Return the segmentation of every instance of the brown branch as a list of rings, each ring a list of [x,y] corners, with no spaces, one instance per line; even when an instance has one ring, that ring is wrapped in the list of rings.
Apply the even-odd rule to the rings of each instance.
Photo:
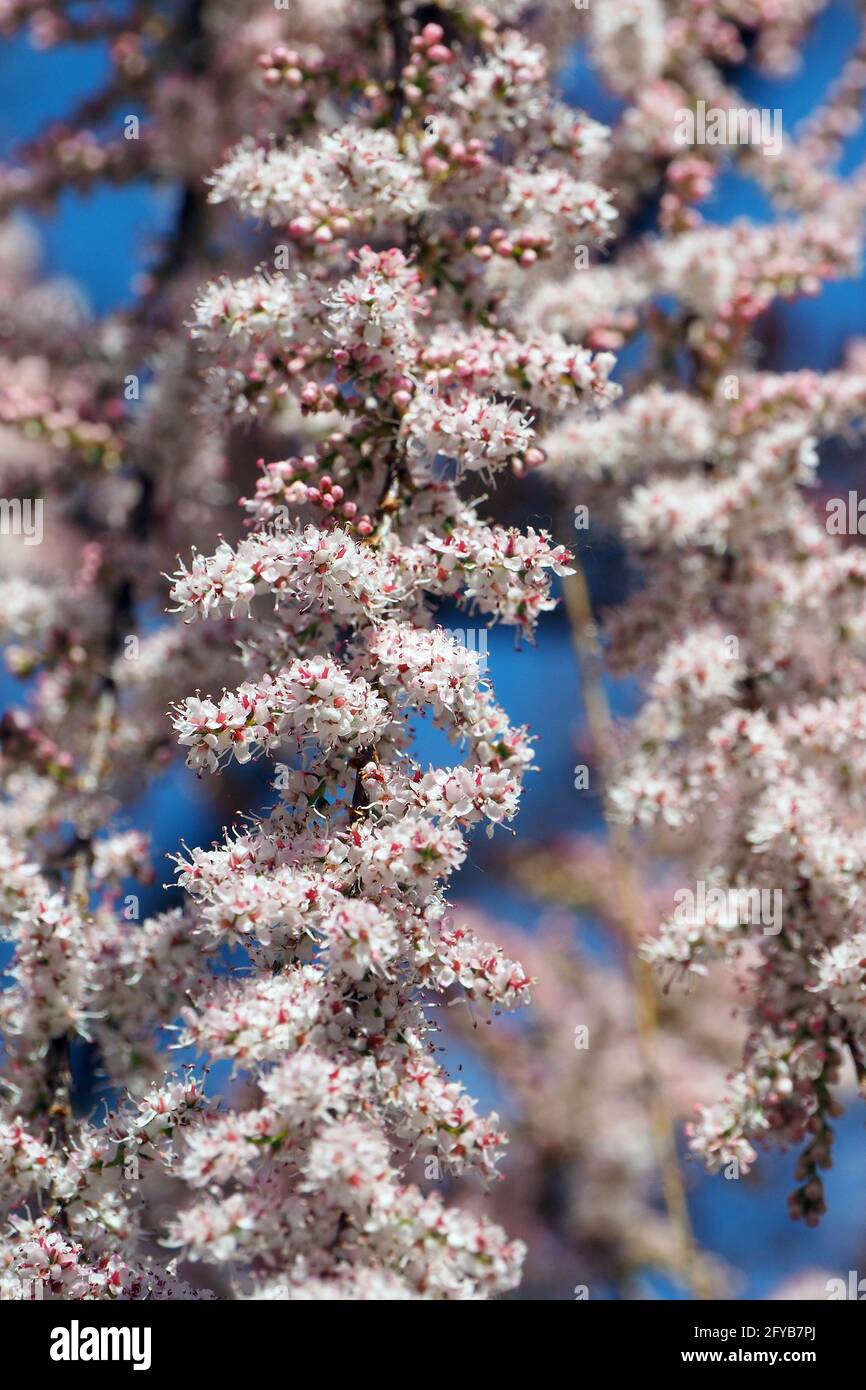
[[[403,0],[385,0],[385,22],[392,44],[391,109],[391,122],[396,125],[401,119],[404,100],[402,73],[408,61],[409,51],[409,41],[403,11]]]
[[[678,1247],[678,1263],[682,1277],[698,1299],[711,1297],[711,1290],[698,1260],[676,1147],[674,1128],[665,1098],[657,1048],[658,1019],[655,987],[651,968],[638,954],[641,938],[642,905],[640,880],[634,865],[631,838],[628,828],[613,817],[605,806],[605,822],[618,885],[621,928],[628,944],[629,965],[635,996],[637,1032],[646,1086],[654,1147],[662,1179],[665,1204]],[[592,613],[588,587],[580,558],[574,557],[575,573],[564,580],[565,602],[578,661],[586,716],[600,771],[609,766],[615,744],[613,722],[603,683],[603,658]]]
[[[58,1152],[65,1150],[68,1144],[71,1113],[71,1045],[69,1036],[65,1034],[50,1040],[46,1059],[45,1081],[48,1098],[48,1132],[51,1141]],[[68,1235],[69,1229],[68,1215],[64,1206],[60,1205],[52,1217],[58,1228]]]

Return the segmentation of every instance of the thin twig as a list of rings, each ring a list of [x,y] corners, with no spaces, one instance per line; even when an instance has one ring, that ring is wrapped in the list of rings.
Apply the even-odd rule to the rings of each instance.
[[[634,863],[633,848],[628,828],[613,818],[605,807],[606,830],[617,879],[621,927],[628,946],[629,965],[635,997],[638,1040],[647,1089],[654,1147],[662,1178],[665,1206],[676,1237],[681,1275],[697,1299],[711,1297],[711,1291],[698,1259],[676,1147],[674,1128],[665,1099],[657,1049],[658,1018],[655,988],[651,968],[638,954],[641,936],[641,885]],[[585,712],[598,766],[601,774],[609,766],[614,746],[613,722],[603,683],[603,658],[592,614],[589,592],[580,557],[574,558],[575,573],[564,580],[565,603],[578,662]]]
[[[390,122],[395,126],[399,124],[402,114],[404,99],[402,72],[408,61],[409,51],[409,41],[401,0],[385,0],[385,22],[391,41],[392,51],[391,100]]]
[[[71,1042],[67,1033],[50,1040],[46,1057],[45,1082],[48,1099],[48,1133],[55,1148],[59,1153],[66,1150],[69,1138],[68,1127],[72,1112],[71,1101],[72,1078],[71,1071]],[[53,1214],[55,1225],[65,1233],[69,1233],[69,1219],[65,1206],[61,1202]]]

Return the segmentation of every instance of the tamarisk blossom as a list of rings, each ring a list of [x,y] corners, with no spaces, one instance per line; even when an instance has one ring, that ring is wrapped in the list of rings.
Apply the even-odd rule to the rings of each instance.
[[[567,914],[548,909],[530,932],[492,922],[482,928],[510,954],[518,954],[537,979],[532,1004],[517,1029],[477,1028],[465,1011],[451,1011],[446,1025],[483,1058],[514,1105],[509,1179],[493,1192],[494,1211],[528,1243],[523,1292],[532,1298],[591,1297],[601,1286],[615,1288],[622,1298],[639,1297],[648,1268],[663,1270],[676,1281],[684,1278],[677,1230],[659,1204],[661,1186],[634,1014],[634,1000],[626,973],[613,964],[601,964],[577,946]],[[660,1081],[673,1114],[685,1119],[698,1097],[717,1084],[736,1057],[743,1029],[733,1018],[735,989],[727,987],[722,966],[688,996],[673,992],[660,999],[658,1042]],[[616,938],[620,927],[615,873],[603,847],[597,841],[561,840],[508,857],[519,887],[546,901],[587,911]],[[707,1250],[697,1253],[704,1284],[719,1296],[730,1292],[730,1272]],[[644,904],[647,929],[663,901],[665,885],[648,886]]]
[[[445,919],[445,884],[467,855],[466,832],[511,820],[532,755],[531,737],[499,708],[474,656],[433,620],[445,598],[530,637],[569,555],[544,532],[490,525],[468,480],[538,467],[546,415],[597,409],[613,399],[612,358],[537,332],[524,340],[509,329],[510,306],[537,263],[566,264],[575,230],[600,243],[615,214],[591,170],[604,132],[551,95],[545,53],[490,15],[454,8],[454,37],[410,18],[381,45],[382,8],[328,15],[328,55],[314,52],[323,17],[312,4],[292,11],[306,51],[295,56],[278,42],[284,16],[207,0],[152,33],[103,10],[73,21],[58,7],[3,6],[0,22],[10,32],[34,18],[42,43],[109,37],[113,75],[105,91],[0,173],[2,209],[54,200],[64,189],[145,176],[181,180],[178,223],[130,314],[95,322],[63,287],[18,293],[24,265],[17,233],[6,239],[9,365],[0,402],[4,476],[27,482],[34,462],[50,500],[52,553],[39,582],[19,561],[3,579],[2,631],[15,674],[37,677],[28,706],[3,720],[2,925],[14,948],[1,1014],[6,1084],[0,1122],[7,1223],[0,1258],[11,1285],[57,1298],[207,1297],[211,1281],[241,1297],[483,1298],[516,1285],[523,1249],[499,1229],[412,1185],[407,1166],[421,1149],[490,1181],[506,1138],[436,1062],[428,998],[458,996],[493,1010],[525,1004],[531,983],[519,964]],[[179,869],[190,905],[141,921],[128,876],[152,877],[145,844],[117,812],[166,758],[164,706],[198,679],[211,688],[175,706],[177,739],[197,769],[278,754],[281,798],[270,816],[231,830],[223,847],[188,852]],[[232,424],[253,419],[268,447],[245,538],[194,558],[175,575],[171,603],[190,622],[142,636],[135,623],[173,549],[202,538],[222,500]],[[207,280],[202,262],[215,248],[233,270],[224,206],[272,219],[291,251],[288,275],[272,247],[259,270]],[[180,1045],[231,1063],[245,1076],[245,1100],[222,1107],[205,1095],[203,1072],[166,1073],[164,1031],[172,1027]],[[454,766],[424,768],[411,759],[412,721],[427,714],[455,744]],[[75,1116],[83,1049],[114,1089],[107,1119]],[[133,87],[142,119],[127,141],[111,129],[118,102]],[[348,23],[364,32],[357,63],[340,60]],[[245,949],[250,963],[225,976],[220,946]],[[189,1279],[154,1251],[153,1235],[177,1249]],[[188,347],[176,331],[199,282]],[[246,679],[220,694],[239,649]],[[325,111],[346,110],[342,136]],[[152,378],[135,409],[139,376]]]
[[[0,476],[9,496],[45,495],[48,544],[39,560],[4,542],[0,628],[9,670],[33,684],[0,726],[0,924],[13,952],[0,1010],[5,1080],[0,1118],[3,1277],[53,1298],[478,1299],[516,1287],[523,1246],[479,1211],[479,1190],[496,1179],[507,1137],[439,1063],[435,1018],[518,1008],[531,996],[529,971],[447,907],[475,826],[491,834],[514,819],[534,743],[500,708],[477,658],[439,622],[443,603],[531,639],[572,559],[546,531],[491,520],[484,493],[540,469],[624,536],[645,583],[609,621],[611,669],[646,676],[645,705],[626,735],[608,793],[609,813],[691,853],[689,870],[714,887],[781,890],[784,929],[767,938],[729,916],[671,918],[645,947],[666,979],[731,966],[747,983],[750,1033],[727,1094],[694,1121],[691,1144],[713,1166],[749,1167],[759,1142],[806,1143],[794,1213],[818,1219],[843,1052],[864,1076],[860,770],[864,563],[830,535],[808,503],[824,440],[857,431],[865,405],[862,346],[832,373],[768,371],[753,351],[761,316],[854,271],[861,249],[866,179],[833,171],[864,89],[863,39],[821,108],[772,161],[752,149],[677,145],[677,113],[700,102],[736,106],[735,72],[750,50],[766,71],[786,71],[822,0],[727,0],[721,15],[699,0],[639,0],[589,7],[447,0],[437,18],[379,0],[294,0],[289,13],[248,0],[194,0],[162,18],[52,0],[0,0],[0,32],[30,28],[40,45],[105,40],[109,77],[61,126],[41,133],[0,169],[0,213],[53,204],[64,192],[140,180],[178,185],[177,222],[128,311],[94,320],[67,285],[40,282],[18,223],[0,225]],[[185,906],[139,919],[135,882],[153,878],[146,844],[124,811],[176,746],[200,775],[255,760],[273,769],[274,805],[233,823],[219,843],[178,856]],[[563,104],[550,82],[551,64],[581,34],[603,79],[627,100],[612,130]],[[701,211],[730,155],[786,215],[771,225],[706,226]],[[413,756],[413,726],[424,717],[452,742],[453,759],[428,767]],[[640,337],[646,369],[623,396],[611,379],[616,351]],[[244,463],[243,428],[254,438],[261,474],[230,519],[225,506]],[[166,627],[140,628],[178,551]],[[629,1171],[636,1222],[648,1216],[646,1145]],[[461,1178],[447,1201],[418,1174],[426,1156]],[[105,1116],[83,1092],[88,1065],[111,1087]],[[234,1070],[221,1100],[204,1076],[210,1059]],[[638,1241],[618,1228],[609,1246],[634,1264]],[[615,1045],[601,1074],[629,1081]],[[658,200],[658,226],[648,235],[637,217]],[[200,1059],[178,1069],[165,1040]]]
[[[611,133],[611,157],[599,177],[632,167],[650,146],[658,162],[641,187],[662,193],[661,234],[636,234],[612,268],[581,269],[556,292],[546,286],[527,307],[529,323],[615,346],[641,331],[647,335],[642,381],[601,419],[564,421],[546,441],[547,467],[602,522],[620,532],[643,576],[642,586],[607,622],[611,670],[643,674],[644,705],[623,736],[607,793],[607,813],[682,856],[685,886],[776,892],[783,902],[781,930],[774,936],[739,912],[670,913],[644,947],[667,983],[723,959],[741,980],[750,1026],[741,1061],[719,1103],[702,1106],[688,1130],[693,1152],[729,1177],[748,1171],[763,1144],[800,1147],[791,1213],[814,1226],[825,1208],[821,1170],[829,1166],[844,1065],[866,1079],[862,1008],[864,811],[858,776],[863,663],[863,553],[830,534],[810,495],[822,466],[824,442],[844,435],[862,448],[866,379],[856,343],[837,371],[776,373],[754,366],[760,317],[784,300],[816,293],[823,282],[856,274],[864,245],[866,169],[837,173],[843,138],[862,122],[863,39],[826,101],[773,161],[734,149],[744,171],[759,176],[785,217],[770,225],[702,226],[699,208],[728,152],[711,147],[690,152],[704,167],[682,180],[683,152],[671,144],[672,114],[701,100],[726,108],[736,101],[720,63],[741,61],[742,6],[718,19],[703,6],[650,4],[595,8],[590,22],[597,61],[621,90],[642,75],[649,85]],[[757,51],[773,67],[788,61],[787,46],[819,6],[807,4],[770,17]]]
[[[230,1062],[256,1086],[247,1109],[203,1117],[184,1137],[175,1171],[198,1194],[171,1224],[169,1239],[189,1258],[247,1268],[255,1296],[414,1298],[482,1298],[517,1284],[524,1248],[499,1228],[411,1181],[412,1158],[426,1154],[457,1173],[493,1180],[506,1141],[496,1115],[486,1116],[435,1058],[432,1002],[468,1000],[479,1009],[509,1010],[529,1002],[531,981],[518,963],[448,918],[446,893],[477,823],[492,831],[513,818],[533,753],[529,731],[509,724],[473,652],[436,623],[436,606],[446,598],[530,637],[570,557],[545,534],[489,524],[465,484],[477,472],[488,484],[505,468],[520,476],[540,465],[549,421],[609,404],[612,357],[569,345],[554,332],[522,337],[509,327],[510,303],[539,259],[564,262],[575,233],[603,242],[614,214],[607,195],[581,173],[567,134],[576,121],[549,92],[545,54],[490,17],[479,41],[472,13],[453,7],[454,34],[406,19],[407,62],[365,73],[367,102],[338,133],[278,145],[242,141],[211,178],[212,199],[289,230],[301,268],[294,276],[265,271],[206,285],[196,302],[190,331],[205,355],[206,413],[219,430],[243,415],[278,431],[285,399],[297,401],[312,438],[305,452],[263,460],[247,537],[181,564],[173,579],[172,605],[187,623],[244,622],[244,682],[232,690],[192,694],[174,706],[174,725],[191,767],[202,772],[264,756],[282,763],[273,810],[227,831],[223,843],[181,855],[177,869],[202,936],[248,952],[248,970],[201,990],[184,1011],[180,1043]],[[453,766],[424,768],[412,755],[412,721],[422,716],[441,728],[456,750]],[[388,129],[375,128],[378,94],[396,81],[404,98]],[[562,131],[563,153],[529,173],[525,160],[541,150],[552,125]],[[264,72],[277,97],[286,55],[276,51]],[[512,149],[501,149],[503,90]]]

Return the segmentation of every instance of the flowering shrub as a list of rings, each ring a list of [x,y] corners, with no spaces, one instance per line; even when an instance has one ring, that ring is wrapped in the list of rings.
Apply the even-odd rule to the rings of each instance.
[[[17,948],[5,1004],[14,1099],[4,1141],[16,1201],[36,1199],[40,1215],[14,1214],[8,1268],[22,1280],[38,1276],[60,1296],[189,1296],[191,1289],[147,1252],[148,1219],[165,1173],[187,1193],[161,1236],[187,1260],[233,1267],[237,1293],[259,1297],[484,1297],[517,1284],[523,1248],[483,1217],[469,1216],[407,1180],[406,1163],[419,1150],[458,1170],[493,1178],[506,1137],[436,1062],[427,998],[461,993],[481,1008],[511,1009],[528,1001],[531,983],[519,965],[448,918],[445,884],[466,856],[466,833],[480,821],[492,828],[513,818],[533,749],[526,729],[511,727],[471,651],[434,621],[446,597],[530,636],[569,557],[545,532],[489,524],[478,489],[506,467],[519,476],[542,462],[535,422],[609,403],[611,360],[543,332],[522,339],[510,326],[509,300],[538,261],[566,265],[575,234],[602,243],[615,213],[591,175],[603,134],[551,96],[543,53],[493,19],[454,9],[450,30],[392,15],[385,59],[371,13],[358,67],[328,69],[330,103],[347,103],[341,132],[321,134],[292,95],[296,57],[277,47],[261,61],[271,123],[293,133],[279,142],[242,137],[210,177],[210,201],[288,229],[294,265],[206,283],[192,307],[191,337],[201,351],[208,454],[220,456],[239,417],[272,443],[248,511],[248,535],[181,563],[172,580],[171,605],[185,622],[144,642],[155,650],[141,691],[120,689],[117,612],[96,619],[112,633],[99,701],[103,719],[82,733],[83,772],[67,752],[70,781],[85,793],[68,872],[55,857],[52,874],[10,834],[4,897]],[[184,852],[177,865],[189,906],[130,928],[110,890],[144,858],[134,833],[103,840],[93,834],[108,806],[89,797],[122,754],[121,702],[150,699],[179,671],[227,670],[238,647],[244,680],[178,699],[172,721],[190,767],[203,771],[265,755],[276,761],[277,804],[268,815],[232,827],[221,845]],[[150,1044],[154,1027],[180,1017],[179,1043],[244,1075],[246,1100],[224,1107],[206,1096],[198,1073],[163,1082]],[[69,1115],[69,1056],[74,1038],[87,1037],[130,1096],[101,1126]],[[454,767],[425,768],[411,757],[413,719],[428,715],[460,751]],[[36,720],[43,760],[53,769],[54,743]],[[313,64],[306,81],[314,105],[322,67]],[[22,594],[20,623],[39,626]],[[290,452],[302,429],[306,451]]]
[[[761,316],[775,303],[852,273],[861,250],[866,183],[831,173],[866,83],[863,44],[799,139],[763,149],[740,139],[748,122],[716,121],[729,138],[698,145],[697,103],[731,116],[739,100],[727,77],[752,52],[771,71],[786,71],[819,5],[646,0],[524,7],[520,0],[293,4],[291,11],[226,0],[114,10],[0,0],[0,32],[30,24],[39,44],[107,39],[112,75],[102,90],[0,172],[3,214],[106,180],[171,181],[180,193],[175,226],[130,308],[94,321],[67,285],[37,279],[28,237],[11,215],[0,229],[0,472],[5,493],[40,507],[0,580],[0,627],[10,671],[29,682],[27,706],[3,716],[0,909],[13,954],[0,1004],[5,1086],[0,1118],[4,1277],[58,1298],[478,1299],[517,1287],[525,1247],[480,1211],[472,1181],[495,1182],[507,1136],[438,1061],[436,1006],[458,1002],[483,1016],[529,1005],[533,978],[449,907],[449,885],[480,826],[491,836],[515,817],[534,739],[498,706],[480,656],[439,621],[453,604],[530,640],[574,559],[547,530],[498,521],[490,495],[507,476],[517,498],[536,472],[625,540],[644,581],[608,624],[610,669],[643,674],[647,698],[611,756],[605,802],[612,826],[660,832],[699,875],[701,911],[673,914],[642,948],[668,975],[701,972],[718,957],[747,977],[751,1031],[726,1095],[690,1125],[691,1146],[713,1166],[748,1170],[758,1141],[806,1142],[792,1212],[817,1220],[843,1051],[866,1075],[858,743],[863,743],[862,563],[809,505],[821,441],[862,425],[866,388],[861,347],[838,372],[771,374],[757,360]],[[131,880],[152,880],[147,840],[122,812],[181,746],[191,770],[218,782],[253,759],[268,768],[273,804],[235,817],[217,842],[176,854],[182,904],[142,920]],[[591,1152],[594,1189],[619,1218],[575,1203],[580,1238],[608,1244],[610,1266],[677,1262],[666,1227],[651,1220],[645,1136],[630,1164]],[[704,226],[699,213],[731,152],[786,215],[771,225]],[[626,108],[610,131],[557,96],[555,61],[577,36]],[[619,1086],[634,1126],[641,1079],[619,1065],[620,1038],[584,1098],[588,1114]],[[426,767],[412,750],[425,717],[452,743],[453,764]],[[761,934],[747,912],[751,892],[782,894],[782,930]],[[453,1202],[421,1185],[425,1159],[463,1179]],[[599,1028],[608,1027],[624,984],[599,968]],[[99,1071],[111,1090],[103,1118],[80,1080]],[[641,355],[626,391],[610,377],[623,348]],[[29,548],[46,521],[52,555],[38,567]],[[233,507],[255,454],[259,479]],[[654,1229],[634,1240],[622,1213]],[[196,1060],[173,1068],[168,1043]]]
[[[495,923],[480,925],[470,911],[469,920],[510,954],[518,952],[536,981],[524,1028],[475,1027],[466,1010],[452,1010],[447,1021],[464,1045],[477,1049],[509,1100],[507,1177],[491,1193],[494,1214],[528,1246],[521,1287],[524,1297],[595,1299],[602,1288],[625,1298],[646,1298],[659,1271],[687,1289],[691,1283],[709,1295],[730,1298],[738,1287],[738,1274],[705,1250],[684,1251],[680,1229],[666,1207],[634,995],[627,973],[577,948],[568,915],[549,907],[531,934]],[[681,1123],[735,1061],[744,1030],[733,1020],[737,996],[719,967],[689,995],[672,991],[661,1000],[656,1037],[657,1082],[669,1113]],[[552,902],[592,908],[616,941],[619,931],[614,868],[597,842],[588,845],[563,841],[517,857],[520,886]],[[646,930],[663,897],[659,891],[646,895]]]
[[[702,1108],[688,1129],[692,1151],[730,1178],[749,1171],[759,1143],[802,1146],[790,1214],[814,1225],[825,1207],[820,1170],[831,1165],[832,1121],[841,1108],[836,1086],[845,1057],[863,1082],[862,808],[857,775],[863,676],[861,551],[836,539],[808,495],[820,461],[820,442],[863,428],[866,384],[859,345],[838,371],[774,373],[759,367],[761,316],[779,299],[817,292],[822,281],[854,273],[862,250],[866,191],[862,169],[844,178],[832,170],[862,115],[864,37],[821,110],[772,157],[750,145],[733,152],[787,216],[772,226],[706,227],[694,206],[712,187],[730,147],[677,150],[669,112],[694,110],[699,100],[729,111],[737,96],[707,64],[743,56],[736,22],[760,28],[758,51],[772,70],[789,66],[788,41],[817,6],[790,6],[764,29],[754,7],[725,6],[723,19],[688,4],[675,19],[658,4],[619,8],[613,32],[607,7],[592,8],[597,61],[615,87],[645,81],[641,125],[627,112],[620,128],[620,160],[654,156],[663,167],[659,220],[667,235],[634,236],[616,267],[582,270],[568,290],[539,292],[533,321],[598,342],[644,335],[643,381],[616,408],[597,420],[569,422],[546,445],[550,468],[564,478],[583,466],[579,498],[619,527],[643,575],[642,587],[609,622],[609,657],[613,670],[646,673],[646,699],[620,744],[608,791],[608,815],[647,833],[661,826],[667,852],[682,844],[705,907],[670,914],[644,948],[667,980],[727,959],[739,974],[749,1003],[750,1033],[722,1100]],[[768,929],[748,908],[771,899],[782,906],[778,922]]]

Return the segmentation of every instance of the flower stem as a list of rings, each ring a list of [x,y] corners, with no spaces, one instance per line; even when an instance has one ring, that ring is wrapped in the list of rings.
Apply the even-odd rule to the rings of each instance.
[[[606,832],[616,870],[621,928],[628,947],[629,966],[635,997],[637,1033],[647,1092],[647,1101],[655,1151],[661,1175],[667,1213],[676,1238],[679,1272],[695,1298],[711,1298],[711,1292],[695,1244],[676,1147],[674,1128],[664,1094],[664,1086],[658,1059],[658,1016],[655,988],[651,968],[638,954],[641,936],[641,890],[630,832],[625,825],[616,821],[605,806]],[[578,658],[583,701],[597,765],[603,778],[615,748],[613,722],[603,682],[603,657],[592,613],[587,581],[579,555],[574,557],[574,574],[563,579],[564,595],[574,648]]]

